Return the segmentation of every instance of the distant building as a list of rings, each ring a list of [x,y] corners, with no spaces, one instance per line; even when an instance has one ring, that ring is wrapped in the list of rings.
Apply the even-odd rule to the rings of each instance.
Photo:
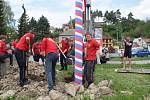
[[[113,42],[111,37],[109,36],[103,36],[103,47],[113,47]]]
[[[68,38],[74,37],[75,33],[75,29],[69,29],[65,31],[59,35],[59,41],[63,40],[62,39],[67,37]]]
[[[64,32],[71,28],[72,27],[68,24],[63,24],[63,26],[62,27]]]

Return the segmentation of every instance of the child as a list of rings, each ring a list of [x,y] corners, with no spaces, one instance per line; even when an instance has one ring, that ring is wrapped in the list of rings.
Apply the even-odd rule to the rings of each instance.
[[[123,64],[124,52],[124,50],[122,48],[120,54],[121,60],[121,64]]]

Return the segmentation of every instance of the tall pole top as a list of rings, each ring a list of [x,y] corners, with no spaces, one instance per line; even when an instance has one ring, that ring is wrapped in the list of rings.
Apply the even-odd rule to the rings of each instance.
[[[91,7],[91,0],[86,0],[86,7]]]

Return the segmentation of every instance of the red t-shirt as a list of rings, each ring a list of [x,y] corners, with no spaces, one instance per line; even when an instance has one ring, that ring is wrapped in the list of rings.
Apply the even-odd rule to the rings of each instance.
[[[61,47],[62,51],[63,53],[66,49],[68,51],[70,47],[69,43],[66,43],[65,40],[63,40],[61,41],[62,49]]]
[[[16,48],[17,43],[16,39],[15,41],[13,41],[11,45],[15,48]]]
[[[32,47],[33,53],[36,54],[40,55],[41,49],[41,43],[39,42],[35,43],[32,45]]]
[[[99,44],[98,43],[95,39],[91,39],[91,40],[86,42],[85,46],[86,50],[86,55],[85,59],[88,60],[96,60],[96,53],[99,48]]]
[[[58,50],[57,43],[51,39],[49,38],[44,38],[42,41],[41,45],[41,49],[42,53],[43,51],[47,54],[46,55],[49,53],[54,53],[58,54]]]
[[[7,49],[6,44],[4,41],[0,40],[0,54],[6,54],[7,53]]]
[[[29,49],[29,44],[27,42],[27,38],[29,38],[30,42],[32,41],[35,35],[31,33],[27,33],[23,36],[22,36],[16,46],[16,48],[17,48],[23,51],[28,51]]]

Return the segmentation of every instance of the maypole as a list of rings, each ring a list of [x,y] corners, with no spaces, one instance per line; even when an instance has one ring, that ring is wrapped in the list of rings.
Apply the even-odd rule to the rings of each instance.
[[[82,85],[83,75],[83,65],[82,67],[83,61],[83,0],[76,0],[75,3],[75,8],[76,6],[75,13],[75,31],[76,29],[75,34],[75,68],[74,72],[75,76],[75,83]]]

